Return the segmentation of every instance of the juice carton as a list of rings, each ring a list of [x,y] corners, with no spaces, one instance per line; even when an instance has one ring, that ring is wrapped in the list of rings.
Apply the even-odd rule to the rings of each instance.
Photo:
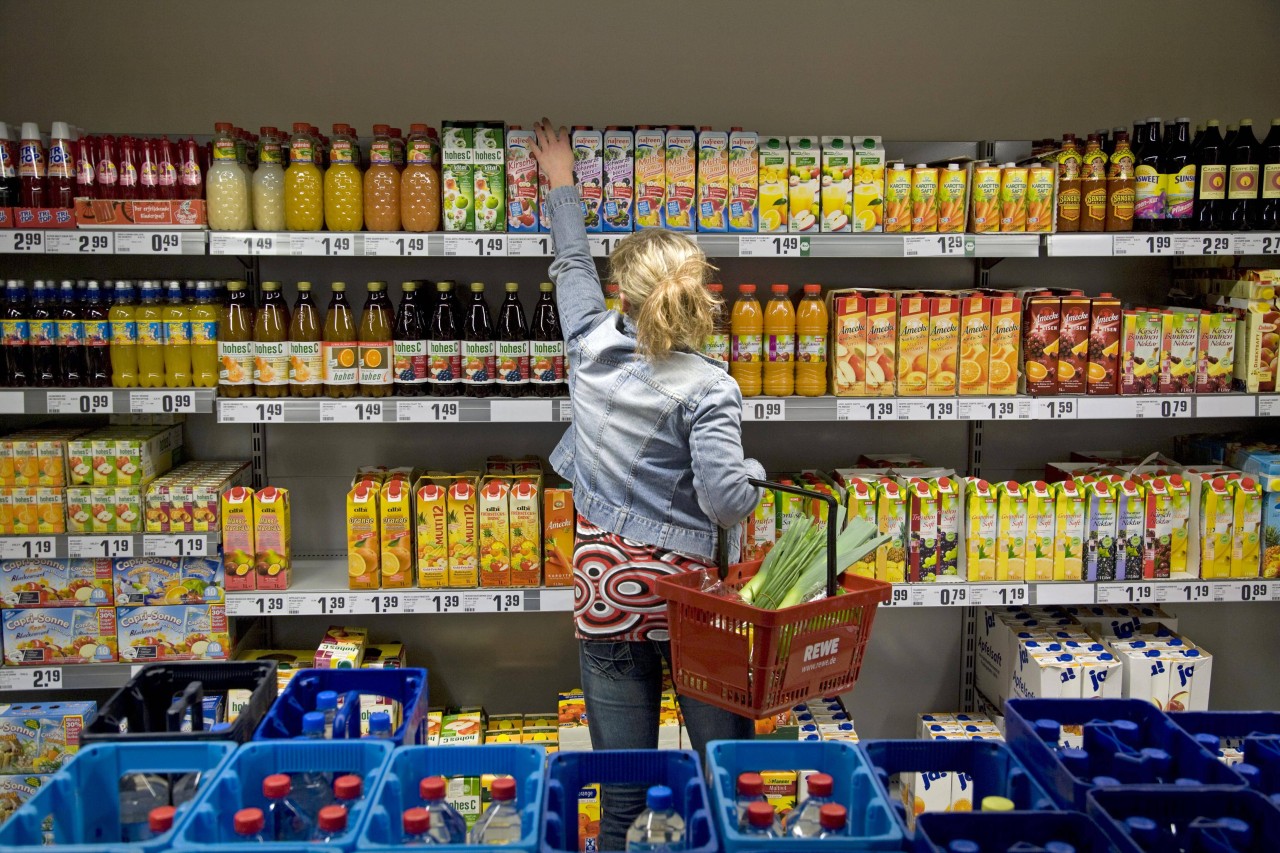
[[[858,519],[877,526],[876,506],[877,502],[877,492],[874,484],[860,479],[848,484],[846,491],[846,503],[847,517],[850,521]],[[850,569],[856,576],[875,578],[875,552],[871,552],[855,563]]]
[[[377,484],[360,482],[351,489],[346,499],[346,525],[348,553],[349,588],[354,589],[380,589],[379,488]]]
[[[989,482],[978,478],[969,478],[965,484],[966,518],[966,580],[970,582],[996,581],[998,522],[997,494]]]
[[[1025,232],[1027,223],[1027,194],[1029,171],[1026,167],[1018,167],[1011,163],[1005,165],[1001,171],[1000,198],[1000,229],[1001,233]]]
[[[510,585],[514,587],[538,587],[542,580],[542,562],[541,547],[542,527],[541,510],[542,500],[540,479],[522,477],[511,484],[509,498]]]
[[[897,388],[898,368],[897,364],[898,318],[897,303],[893,296],[879,294],[867,298],[867,339],[866,396],[894,396]]]
[[[1025,232],[1047,233],[1054,231],[1055,193],[1057,170],[1054,166],[1031,166],[1028,171],[1025,205],[1026,209]]]
[[[767,802],[772,805],[779,816],[789,813],[795,806],[797,802],[797,787],[798,779],[796,770],[761,770],[760,774],[764,782],[763,792]]]
[[[226,590],[251,590],[256,588],[254,565],[255,553],[253,513],[253,489],[237,485],[220,496],[220,511],[224,561],[226,565]]]
[[[919,163],[912,171],[911,206],[911,231],[917,233],[937,233],[937,204],[939,169]]]
[[[122,662],[137,663],[190,660],[226,660],[231,647],[224,604],[152,606],[118,609],[118,626],[119,655]]]
[[[1123,699],[1123,681],[1120,663],[1113,654],[1105,651],[1088,651],[1074,654],[1082,699]]]
[[[166,590],[166,603],[207,604],[225,602],[225,573],[222,559],[216,555],[210,557],[183,557],[181,563],[180,586]]]
[[[1122,321],[1121,302],[1109,293],[1103,293],[1091,300],[1091,305],[1086,392],[1091,395],[1113,395],[1119,393],[1119,379],[1121,372],[1120,348]]]
[[[996,581],[1023,581],[1026,577],[1026,566],[1028,531],[1027,496],[1021,485],[1014,481],[1008,481],[995,485],[998,517],[996,559]]]
[[[1234,514],[1234,494],[1230,483],[1222,477],[1214,477],[1203,482],[1200,494],[1199,520],[1200,540],[1200,577],[1207,579],[1231,578]]]
[[[924,813],[940,813],[954,810],[955,800],[954,792],[955,778],[960,772],[936,771],[914,772],[906,775],[906,779],[900,780],[901,792],[909,824],[913,826],[918,815]],[[938,739],[950,739],[945,735],[938,735]]]
[[[766,489],[761,491],[761,498],[754,511],[746,518],[745,539],[743,547],[743,560],[748,562],[763,559],[772,547],[777,537],[777,516],[776,495],[774,491]]]
[[[759,139],[755,132],[735,130],[728,135],[728,173],[729,183],[728,230],[732,232],[756,233],[759,229],[759,192],[760,172]]]
[[[1133,480],[1124,480],[1113,485],[1116,501],[1116,559],[1115,580],[1143,580],[1143,538],[1145,530],[1145,499],[1143,485]]]
[[[1172,563],[1173,502],[1168,482],[1164,478],[1155,477],[1144,483],[1145,517],[1142,569],[1144,578],[1167,579],[1171,576]]]
[[[1250,476],[1231,483],[1233,502],[1231,558],[1231,577],[1242,578],[1253,578],[1261,575],[1261,557],[1260,540],[1262,533],[1262,514],[1263,496],[1260,484]]]
[[[510,480],[488,477],[481,484],[478,492],[477,519],[479,535],[479,586],[484,587],[506,587],[511,585],[511,562],[509,504]]]
[[[478,547],[477,486],[476,479],[469,477],[461,477],[450,484],[447,495],[447,519],[449,564],[448,587],[474,587],[478,586],[479,560]]]
[[[818,230],[820,211],[821,154],[819,138],[808,136],[793,136],[788,138],[789,154],[789,198],[790,214],[788,231],[794,233]]]
[[[475,205],[475,192],[474,127],[446,122],[443,128],[442,172],[442,207],[445,231],[474,231],[476,226]]]
[[[634,230],[633,213],[635,178],[635,163],[634,136],[630,129],[611,128],[605,131],[603,139],[604,159],[604,199],[602,207],[602,230],[606,232],[630,232]]]
[[[847,233],[852,231],[853,201],[853,152],[850,137],[825,136],[821,138],[822,152],[821,191],[821,232],[826,233]]]
[[[1065,653],[1033,655],[1025,646],[1018,650],[1008,697],[1017,699],[1028,698],[1059,699],[1080,698],[1080,687],[1074,657]]]
[[[937,202],[937,232],[942,233],[959,233],[964,231],[966,219],[968,170],[958,164],[950,163],[940,174]]]
[[[544,488],[543,511],[544,585],[548,587],[572,586],[572,562],[575,536],[574,523],[575,516],[572,491],[568,484],[561,484]]]
[[[180,604],[183,600],[168,601],[168,590],[181,586],[182,570],[180,558],[157,557],[117,559],[113,562],[113,573],[115,588],[115,602],[117,606]]]
[[[971,207],[971,230],[975,233],[992,233],[1000,230],[1000,195],[1002,171],[998,166],[980,164],[974,168]]]
[[[907,582],[935,581],[937,577],[938,555],[938,505],[936,493],[926,480],[912,478],[906,487],[908,506]]]
[[[1280,309],[1275,301],[1250,300],[1246,301],[1232,300],[1242,312],[1236,323],[1236,355],[1234,367],[1235,388],[1248,393],[1274,393],[1277,386],[1277,366],[1280,362],[1277,353],[1280,349]]]
[[[1055,529],[1054,533],[1053,566],[1053,579],[1060,581],[1082,581],[1082,572],[1086,522],[1086,498],[1079,484],[1071,480],[1053,484]]]
[[[992,329],[991,298],[981,293],[960,297],[960,324],[958,390],[960,395],[986,395],[988,391],[988,380]]]
[[[550,190],[550,183],[545,171],[539,165],[538,172],[538,225],[540,234],[550,232],[550,213],[547,207],[547,196]]]
[[[1021,303],[1017,296],[999,294],[993,296],[991,302],[991,349],[988,378],[988,394],[1001,396],[1016,394],[1019,382],[1019,344],[1021,337]]]
[[[666,163],[666,185],[663,207],[663,227],[675,231],[693,231],[695,226],[693,209],[697,193],[696,178],[697,155],[695,134],[692,130],[673,129],[667,131],[665,139]]]
[[[898,300],[898,316],[897,320],[898,338],[898,375],[897,392],[899,396],[923,396],[927,393],[928,381],[930,314],[930,300],[923,296],[901,295]]]
[[[1025,300],[1023,335],[1024,383],[1026,392],[1037,396],[1058,394],[1058,356],[1060,344],[1061,300],[1055,296],[1031,294]]]
[[[473,138],[475,230],[481,232],[502,232],[506,230],[506,209],[507,197],[505,185],[506,174],[504,128],[501,122],[475,128]]]
[[[389,481],[382,487],[379,497],[379,528],[381,583],[382,589],[413,587],[415,580],[414,556],[416,552],[413,539],[415,518],[412,507],[412,485],[403,479],[396,478]]]
[[[835,348],[834,357],[829,360],[830,386],[835,396],[864,396],[866,392],[867,358],[867,299],[862,295],[850,292],[832,292],[827,293],[828,311],[831,318]]]
[[[600,233],[603,229],[601,214],[604,193],[603,140],[601,132],[584,128],[575,128],[570,136],[574,155],[574,177],[580,194],[586,230],[590,233]]]
[[[666,190],[666,174],[665,131],[642,127],[635,132],[635,223],[637,229],[662,226],[663,202]]]
[[[4,770],[14,773],[51,773],[58,770],[79,751],[80,735],[86,721],[95,714],[97,707],[94,701],[76,701],[51,703],[25,703],[6,705],[0,715],[0,746],[8,759]]]
[[[727,133],[704,128],[698,133],[697,194],[697,228],[699,232],[715,233],[727,231],[727,211],[729,191],[729,138]]]
[[[853,227],[854,233],[870,233],[882,231],[883,225],[886,154],[880,136],[855,136],[853,140],[854,148]]]
[[[911,231],[911,197],[912,171],[901,163],[894,163],[885,174],[884,209],[883,221],[885,233],[904,233]]]
[[[113,604],[114,592],[111,561],[107,559],[33,559],[0,560],[0,602],[6,608],[104,606]]]
[[[264,487],[254,496],[254,532],[256,587],[260,590],[284,590],[289,588],[292,574],[290,508],[288,490],[276,487]],[[377,548],[376,539],[368,547]]]
[[[446,486],[444,482],[424,477],[416,483],[415,496],[417,577],[417,586],[424,588],[440,588],[448,585],[448,539]]]
[[[763,137],[759,144],[759,232],[764,233],[774,233],[787,232],[789,225],[789,168],[790,156],[787,139],[783,137]]]
[[[1061,298],[1060,309],[1061,318],[1058,339],[1057,382],[1059,394],[1084,394],[1087,389],[1087,380],[1090,334],[1090,318],[1091,310],[1090,299],[1082,294],[1073,294]]]
[[[535,137],[535,132],[512,126],[506,133],[506,150],[505,154],[506,180],[507,230],[514,233],[538,232],[538,164],[531,152]]]
[[[890,534],[892,539],[878,548],[876,554],[876,579],[895,583],[906,582],[906,546],[909,522],[906,490],[899,483],[887,478],[878,482],[877,525],[879,534]]]
[[[113,662],[117,660],[116,608],[106,606],[97,608],[78,607],[7,610],[0,614],[3,620],[3,644],[6,665],[49,665],[82,664]]]
[[[1194,393],[1199,357],[1200,325],[1198,315],[1168,311],[1162,317],[1162,336],[1165,342],[1158,389],[1160,394]]]
[[[1049,485],[1042,481],[1035,481],[1027,484],[1024,490],[1027,498],[1027,581],[1050,581],[1054,579],[1054,565],[1056,522],[1056,503],[1055,496]]]
[[[16,774],[0,775],[0,821],[6,820],[44,785],[53,778],[51,774],[32,774]],[[52,832],[51,818],[45,821],[42,825],[46,832]],[[6,727],[0,722],[0,729],[19,729],[17,725]]]
[[[1120,341],[1121,363],[1120,393],[1125,395],[1140,394],[1152,394],[1157,393],[1163,349],[1163,319],[1161,311],[1142,309],[1124,310],[1122,317]]]
[[[1188,553],[1191,506],[1190,508],[1191,494],[1190,483],[1180,475],[1172,475],[1166,480],[1169,493],[1170,509],[1170,573],[1181,574],[1188,571]]]
[[[601,809],[601,793],[599,784],[584,785],[578,792],[577,806],[578,822],[579,853],[593,853],[599,849],[598,841],[600,831]]]
[[[1086,518],[1084,552],[1084,581],[1114,581],[1117,577],[1117,548],[1116,544],[1117,512],[1116,495],[1107,483],[1096,481],[1084,487],[1086,503]]]
[[[1231,390],[1235,351],[1236,321],[1235,314],[1204,312],[1198,314],[1199,328],[1198,356],[1195,385],[1195,393],[1227,392]]]
[[[937,501],[938,521],[938,554],[937,577],[959,577],[959,546],[961,531],[961,510],[962,484],[953,477],[939,477],[933,485]]]
[[[1174,690],[1168,710],[1173,711],[1183,710],[1202,711],[1208,710],[1212,667],[1212,657],[1204,648],[1184,650],[1174,655],[1174,668],[1169,680]]]
[[[932,296],[928,299],[930,315],[928,341],[928,373],[926,393],[931,396],[954,396],[957,391],[957,363],[960,334],[960,306],[961,300],[949,297]]]
[[[363,627],[330,626],[316,649],[313,662],[314,668],[325,669],[360,668],[363,664],[365,651],[368,644],[368,630]]]
[[[455,745],[481,745],[483,733],[487,726],[486,715],[482,707],[459,708],[455,713],[446,713],[442,719],[439,746]]]

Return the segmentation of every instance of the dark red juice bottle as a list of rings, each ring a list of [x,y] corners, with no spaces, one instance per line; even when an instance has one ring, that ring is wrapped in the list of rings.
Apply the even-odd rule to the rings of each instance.
[[[435,396],[450,397],[459,396],[461,389],[460,325],[455,314],[452,282],[442,281],[436,284],[437,298],[432,310],[429,326],[427,368],[431,393]]]
[[[135,138],[127,136],[121,139],[118,162],[119,176],[117,198],[124,200],[134,200],[139,198],[138,142]]]
[[[528,329],[524,310],[519,298],[517,283],[510,282],[505,285],[506,295],[499,312],[496,347],[496,378],[499,394],[508,397],[521,397],[527,395],[529,388],[529,352]]]
[[[157,198],[163,200],[174,200],[178,198],[178,180],[177,159],[174,144],[165,135],[161,140],[155,143],[157,156]]]
[[[84,325],[78,301],[74,282],[65,280],[61,283],[57,316],[58,343],[57,347],[59,384],[65,387],[83,387],[86,369],[84,331]]]
[[[97,159],[97,143],[94,137],[81,136],[76,142],[76,198],[96,199],[97,171],[96,165]]]
[[[494,379],[496,351],[491,314],[484,293],[484,283],[472,282],[470,286],[471,299],[467,306],[462,337],[462,378],[466,396],[483,398],[492,396],[495,386]]]
[[[97,198],[105,200],[111,200],[119,198],[119,177],[117,139],[111,135],[105,135],[99,140],[96,167]]]
[[[426,396],[428,389],[427,353],[428,349],[426,315],[418,301],[418,282],[407,281],[402,284],[402,298],[395,319],[393,331],[393,378],[395,395],[407,397]]]
[[[43,280],[37,280],[34,284],[30,323],[32,359],[32,376],[31,385],[35,387],[57,387],[58,353],[58,329],[53,295]]]
[[[18,207],[21,196],[21,189],[18,174],[18,155],[6,123],[0,122],[0,207]]]
[[[530,362],[531,385],[535,396],[546,397],[560,396],[567,393],[565,350],[565,345],[554,296],[554,285],[548,281],[539,284],[540,298],[535,307],[530,332],[531,357]]]

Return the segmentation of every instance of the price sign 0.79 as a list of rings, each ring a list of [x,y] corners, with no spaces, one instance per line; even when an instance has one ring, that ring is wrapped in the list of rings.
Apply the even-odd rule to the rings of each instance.
[[[786,417],[786,402],[782,400],[760,400],[758,401],[748,401],[743,403],[743,421],[784,421]]]

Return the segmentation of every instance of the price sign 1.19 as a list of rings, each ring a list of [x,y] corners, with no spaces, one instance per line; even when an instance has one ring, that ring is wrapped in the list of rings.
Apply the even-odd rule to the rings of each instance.
[[[52,558],[57,556],[56,540],[52,537],[42,536],[16,536],[0,538],[0,559],[23,559]]]
[[[786,421],[786,400],[748,400],[743,403],[743,421]]]
[[[115,536],[72,536],[68,538],[68,556],[74,559],[110,558],[126,558],[134,556],[134,538],[125,534]]]

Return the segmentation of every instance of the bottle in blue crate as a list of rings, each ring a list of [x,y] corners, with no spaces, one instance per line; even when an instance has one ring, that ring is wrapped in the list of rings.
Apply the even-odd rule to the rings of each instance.
[[[173,827],[176,809],[172,806],[163,806],[152,809],[148,816],[149,838],[158,838],[169,832]]]
[[[363,780],[357,774],[344,774],[334,779],[333,794],[334,803],[345,806],[350,811],[358,801],[363,798]]]
[[[491,787],[491,804],[474,825],[471,836],[471,843],[477,845],[504,845],[517,844],[520,840],[522,832],[521,816],[516,800],[516,784],[514,778],[502,777],[493,779]],[[643,847],[636,850],[664,849]],[[628,841],[628,850],[633,849]],[[683,822],[680,827],[683,832]]]
[[[333,736],[334,720],[336,716],[337,704],[337,692],[326,690],[317,694],[316,703],[316,711],[324,714],[324,738],[330,740]]]
[[[685,847],[684,837],[685,827],[683,819],[674,809],[674,799],[672,789],[666,786],[658,785],[649,787],[646,798],[647,809],[638,816],[629,829],[626,836],[626,851],[666,851],[679,850]]]
[[[446,801],[447,780],[441,776],[424,777],[419,783],[419,792],[424,807],[431,815],[431,834],[437,843],[459,844],[466,843],[467,830],[465,818]]]
[[[170,787],[165,775],[149,773],[131,773],[120,777],[118,791],[121,840],[125,842],[143,841],[152,837],[149,825],[149,817],[153,810],[170,805]]]
[[[968,839],[954,839],[947,845],[947,853],[980,853],[981,849],[980,845],[976,842]]]
[[[784,827],[786,837],[816,838],[821,834],[820,811],[823,806],[832,802],[833,780],[830,775],[823,773],[814,773],[807,778],[807,797],[801,801],[788,817]]]
[[[740,832],[744,835],[754,838],[777,838],[779,834],[776,824],[776,817],[773,806],[765,802],[756,801],[749,804],[745,812],[745,824],[740,827]]]
[[[246,808],[237,811],[234,816],[233,825],[236,843],[264,843],[269,840],[265,833],[265,816],[262,810],[257,808]]]
[[[376,712],[370,715],[368,736],[371,738],[392,739],[393,735],[393,730],[391,724],[390,714],[386,712]]]
[[[1192,853],[1223,853],[1252,850],[1252,829],[1246,821],[1233,817],[1223,817],[1216,820],[1204,821],[1195,821],[1186,828],[1189,844],[1185,849]]]
[[[272,774],[263,779],[263,795],[268,800],[267,815],[268,834],[274,841],[310,841],[313,833],[313,822],[306,812],[302,810],[292,797],[292,783],[290,777],[284,774]]]
[[[848,835],[847,822],[847,811],[844,806],[834,803],[828,803],[819,810],[819,818],[821,830],[819,838],[840,838]]]
[[[430,813],[422,808],[414,807],[405,811],[402,816],[403,838],[401,844],[405,846],[419,846],[434,845],[438,843],[430,834],[432,821]]]
[[[735,802],[738,825],[740,829],[747,826],[747,810],[750,805],[757,802],[763,803],[767,802],[763,793],[763,778],[759,773],[751,772],[745,772],[739,775],[736,785],[736,797]]]
[[[291,781],[294,799],[300,809],[308,816],[316,815],[331,801],[332,775],[319,771],[306,771],[293,774]],[[303,714],[302,729],[304,739],[324,741],[325,719],[324,714],[318,711]]]
[[[347,832],[348,812],[344,805],[327,805],[319,811],[317,822],[317,829],[313,840],[320,842],[332,842],[337,841]]]
[[[1133,816],[1125,819],[1124,824],[1124,829],[1134,842],[1144,849],[1149,850],[1156,850],[1161,842],[1163,834],[1154,820],[1144,816]]]

